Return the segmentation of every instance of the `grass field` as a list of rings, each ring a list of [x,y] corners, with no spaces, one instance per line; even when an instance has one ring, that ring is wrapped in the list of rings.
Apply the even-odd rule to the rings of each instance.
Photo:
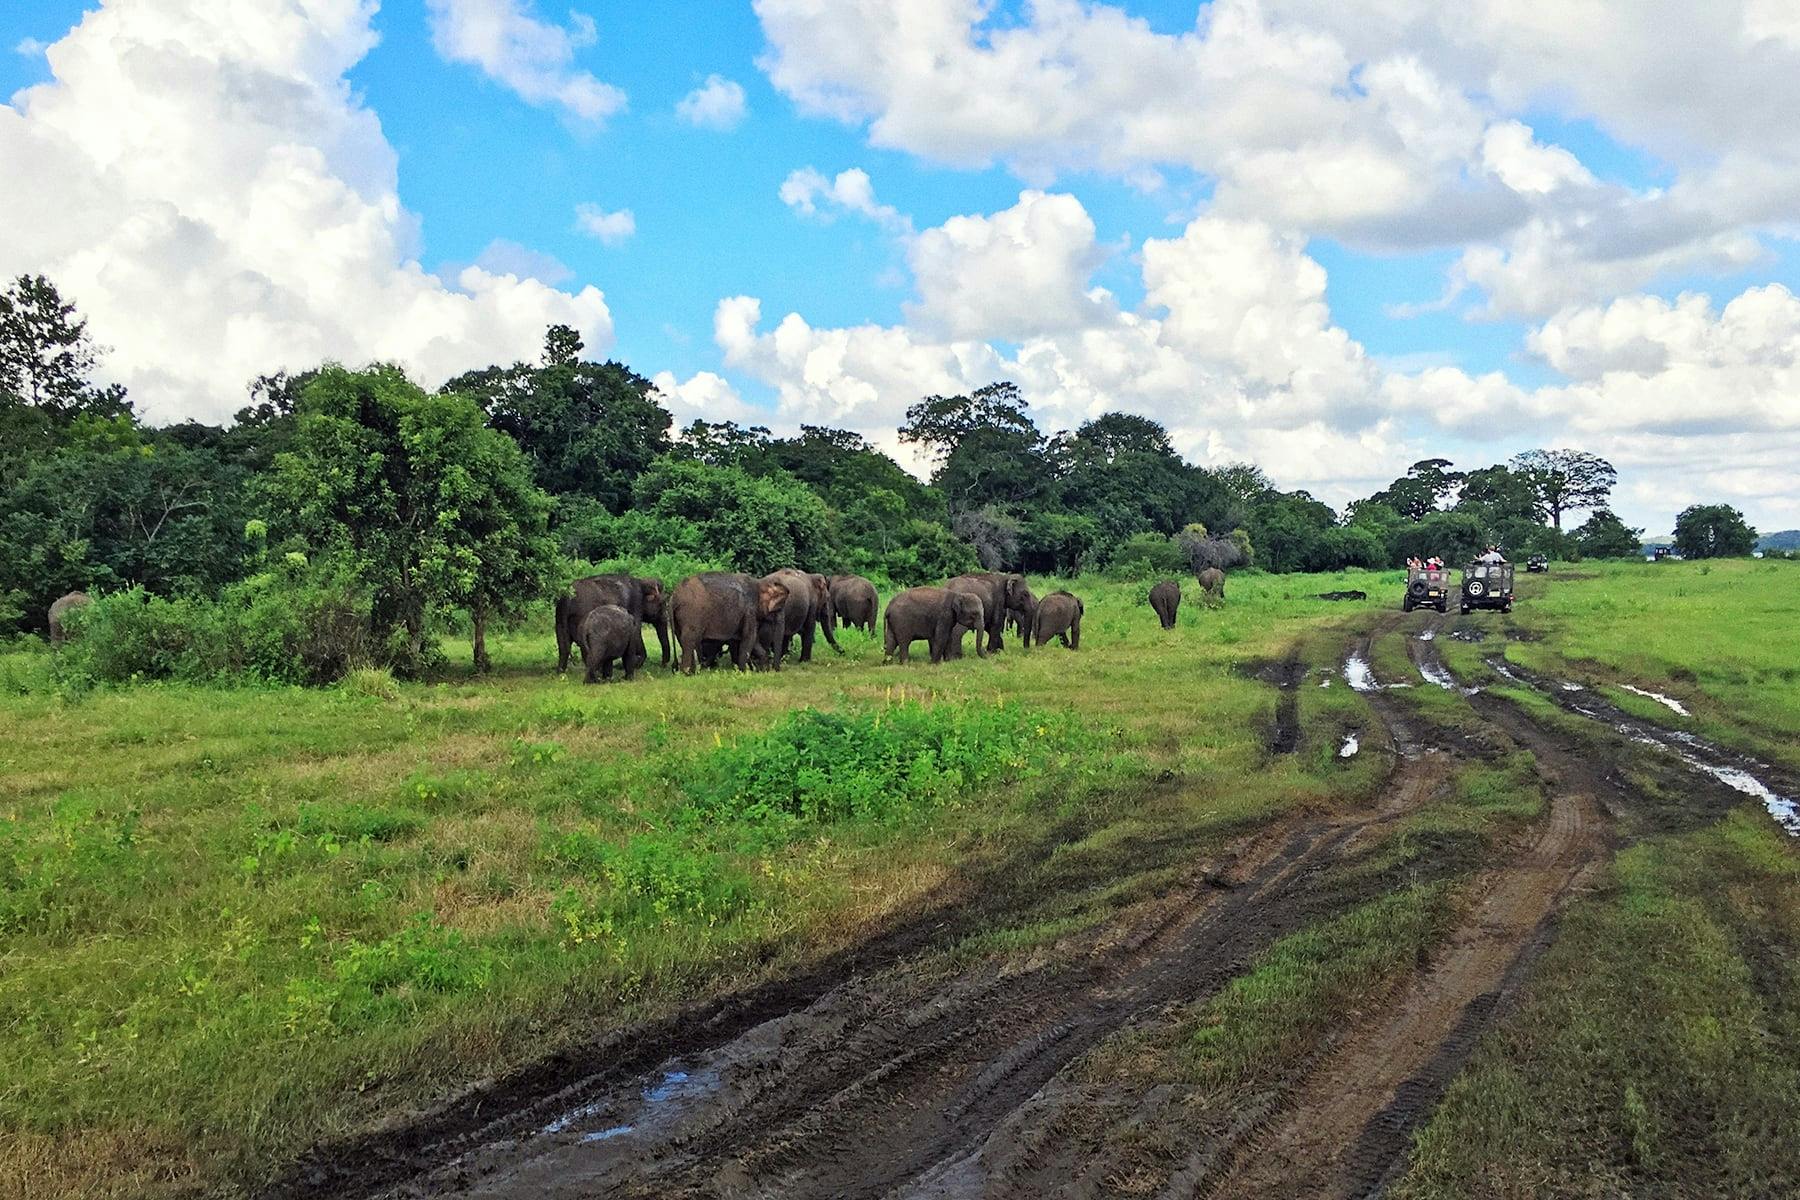
[[[589,687],[556,675],[548,625],[492,640],[494,675],[414,685],[368,676],[328,691],[138,686],[65,699],[50,691],[46,652],[23,650],[0,660],[0,716],[11,734],[0,747],[0,1094],[0,1181],[123,1194],[256,1179],[305,1144],[681,1000],[783,971],[845,943],[955,878],[960,864],[1029,845],[1057,822],[1077,821],[1098,844],[1145,822],[1213,826],[1223,834],[1297,806],[1332,806],[1368,792],[1382,767],[1376,755],[1341,764],[1325,752],[1266,765],[1262,739],[1272,693],[1233,665],[1278,654],[1298,633],[1342,608],[1302,597],[1340,585],[1380,589],[1367,578],[1246,577],[1221,611],[1187,603],[1177,631],[1160,631],[1136,587],[1082,580],[1088,611],[1079,655],[1058,648],[931,666],[882,667],[878,641],[846,631],[846,652],[770,675],[643,676],[636,684]],[[757,808],[768,777],[798,773],[794,759],[919,709],[944,713],[938,729],[902,729],[894,747],[915,786],[901,787],[877,764],[839,782],[843,803],[824,812]],[[799,709],[867,716],[861,730],[782,726]],[[912,760],[944,728],[968,737],[932,764]],[[1318,719],[1343,720],[1361,701],[1340,688]],[[1182,782],[1149,804],[1147,780],[1167,770]]]
[[[0,1098],[0,1194],[137,1196],[254,1188],[306,1147],[691,1000],[793,973],[936,897],[959,898],[994,864],[1089,856],[1104,881],[1087,896],[966,939],[965,958],[1048,944],[1168,884],[1130,856],[1134,837],[1175,830],[1201,849],[1295,815],[1340,813],[1379,801],[1394,761],[1369,701],[1336,678],[1347,640],[1397,606],[1400,574],[1234,577],[1222,610],[1185,602],[1177,630],[1159,630],[1139,585],[1075,581],[1088,606],[1079,654],[1057,646],[930,666],[882,666],[878,640],[845,631],[846,652],[772,674],[666,676],[592,688],[556,675],[548,622],[490,640],[495,673],[408,685],[370,674],[328,690],[138,686],[61,696],[42,648],[0,653]],[[1422,1137],[1405,1195],[1528,1195],[1545,1180],[1578,1181],[1583,1154],[1608,1165],[1594,1186],[1712,1165],[1752,1180],[1757,1128],[1695,1150],[1669,1097],[1695,1087],[1744,1113],[1793,1103],[1792,1025],[1799,1011],[1793,846],[1749,804],[1699,830],[1636,829],[1604,886],[1576,902],[1519,1008],[1489,1035]],[[1407,979],[1468,906],[1470,880],[1544,811],[1527,754],[1498,750],[1453,766],[1432,801],[1357,843],[1311,921],[1275,943],[1217,995],[1192,997],[1179,1043],[1109,1043],[1086,1069],[1137,1071],[1238,1097],[1274,1086],[1334,1025]],[[1589,565],[1525,582],[1507,641],[1442,647],[1458,673],[1479,673],[1488,652],[1596,687],[1636,686],[1680,699],[1696,731],[1800,765],[1800,570],[1786,563]],[[1479,726],[1459,695],[1419,687],[1395,695],[1427,724]],[[1412,669],[1393,641],[1373,646],[1376,675],[1395,680]],[[1289,695],[1299,752],[1272,751]],[[1314,592],[1366,589],[1367,603],[1322,603]],[[1677,723],[1659,702],[1616,690],[1619,699]],[[1562,1119],[1581,1122],[1582,1138],[1558,1146]]]

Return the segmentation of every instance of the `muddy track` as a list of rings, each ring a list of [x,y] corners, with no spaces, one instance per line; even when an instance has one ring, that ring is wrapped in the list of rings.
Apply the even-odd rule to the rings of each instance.
[[[1552,918],[1563,901],[1606,859],[1607,837],[1601,802],[1619,788],[1573,747],[1542,731],[1506,702],[1470,696],[1483,717],[1533,754],[1550,803],[1549,819],[1526,846],[1477,878],[1469,894],[1481,897],[1433,958],[1430,968],[1411,982],[1386,1010],[1348,1034],[1296,1090],[1299,1099],[1261,1135],[1246,1141],[1219,1174],[1211,1194],[1250,1197],[1361,1197],[1377,1194],[1404,1170],[1413,1133],[1429,1115],[1483,1031],[1513,996],[1529,967],[1550,941]],[[1410,639],[1409,655],[1428,684],[1449,678],[1431,640]],[[1438,617],[1433,629],[1448,632],[1455,619]]]

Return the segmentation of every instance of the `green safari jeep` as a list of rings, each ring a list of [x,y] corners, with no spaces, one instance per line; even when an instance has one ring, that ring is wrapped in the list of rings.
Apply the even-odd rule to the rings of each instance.
[[[1468,564],[1463,571],[1460,611],[1465,615],[1475,609],[1497,609],[1503,612],[1510,612],[1514,596],[1514,565],[1510,563],[1485,563],[1477,561]]]
[[[1442,568],[1410,568],[1408,575],[1402,606],[1404,612],[1410,612],[1417,607],[1432,607],[1441,613],[1447,611],[1449,587],[1449,572]]]

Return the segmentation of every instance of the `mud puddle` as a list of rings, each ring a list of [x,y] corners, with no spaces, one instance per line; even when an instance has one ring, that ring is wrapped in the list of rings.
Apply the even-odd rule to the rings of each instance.
[[[1276,707],[1265,741],[1270,754],[1294,754],[1299,748],[1300,728],[1296,690],[1307,676],[1307,668],[1295,656],[1281,660],[1256,661],[1239,665],[1238,674],[1275,686],[1279,692]]]
[[[1582,688],[1564,683],[1555,685],[1497,657],[1483,660],[1498,675],[1553,699],[1562,709],[1607,725],[1638,744],[1654,747],[1676,757],[1686,766],[1743,795],[1756,799],[1789,835],[1800,837],[1800,791],[1779,781],[1777,771],[1768,764],[1681,730],[1671,730],[1633,716]]]
[[[1691,717],[1691,713],[1681,702],[1664,694],[1639,688],[1629,684],[1621,684],[1622,689],[1642,697],[1650,699],[1665,706],[1678,715],[1684,717]]]

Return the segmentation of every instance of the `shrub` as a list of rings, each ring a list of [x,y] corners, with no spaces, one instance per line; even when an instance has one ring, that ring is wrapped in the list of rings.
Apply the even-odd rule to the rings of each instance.
[[[1108,573],[1116,578],[1130,580],[1158,579],[1187,573],[1189,566],[1186,550],[1172,538],[1153,532],[1140,532],[1126,539],[1115,551],[1108,568]]]
[[[840,713],[806,709],[790,713],[767,732],[718,748],[703,759],[683,786],[697,816],[777,823],[827,822],[851,818],[887,818],[954,803],[970,790],[1036,775],[1058,755],[1088,743],[1073,718],[1011,704],[945,703],[930,706],[910,701],[883,708]]]
[[[240,681],[316,685],[335,681],[369,660],[367,601],[330,570],[287,564],[280,571],[261,574],[227,587],[216,602],[189,597],[165,599],[135,588],[98,597],[93,604],[72,614],[70,639],[58,659],[58,676],[77,685],[167,679],[187,682]]]

